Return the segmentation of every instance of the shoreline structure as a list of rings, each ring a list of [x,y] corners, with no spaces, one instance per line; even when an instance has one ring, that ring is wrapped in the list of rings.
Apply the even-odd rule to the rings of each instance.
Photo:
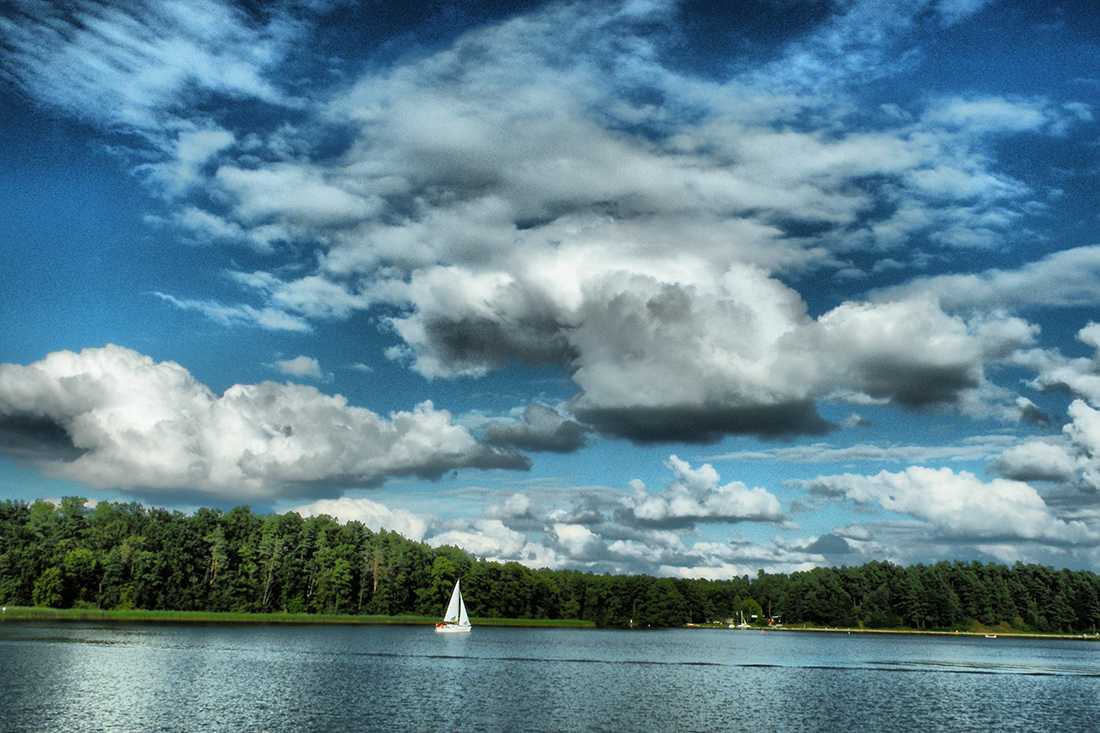
[[[950,637],[963,636],[993,638],[1024,638],[1074,640],[1100,640],[1100,634],[1062,634],[1031,632],[993,628],[986,630],[932,630],[910,629],[875,629],[855,627],[816,627],[808,626],[776,627],[751,627],[748,631],[760,631],[770,633],[788,632],[793,633],[821,633],[940,636]],[[700,629],[729,629],[725,624],[720,626],[689,624],[688,627]],[[744,631],[747,629],[733,629],[733,631]]]

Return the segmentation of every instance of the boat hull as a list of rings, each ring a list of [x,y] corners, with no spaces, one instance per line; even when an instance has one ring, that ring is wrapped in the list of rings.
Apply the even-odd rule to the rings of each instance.
[[[444,625],[436,625],[434,630],[438,633],[467,633],[471,631],[472,626],[462,626],[455,624],[446,624]]]

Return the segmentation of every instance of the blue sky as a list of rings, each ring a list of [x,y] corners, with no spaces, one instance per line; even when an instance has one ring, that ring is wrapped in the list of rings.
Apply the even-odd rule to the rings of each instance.
[[[307,0],[257,4],[206,0],[55,3],[19,0],[0,8],[0,249],[0,497],[25,501],[74,495],[190,510],[198,506],[328,514],[525,565],[713,578],[879,560],[907,563],[957,559],[1096,568],[1100,549],[1100,207],[1097,198],[1100,23],[1092,3],[943,0],[416,4]]]

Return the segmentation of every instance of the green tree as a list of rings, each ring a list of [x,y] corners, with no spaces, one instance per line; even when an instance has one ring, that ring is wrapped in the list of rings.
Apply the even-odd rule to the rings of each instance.
[[[64,599],[64,587],[63,574],[61,568],[57,566],[50,566],[34,584],[33,595],[33,601],[36,606],[53,607],[58,608],[63,607]]]

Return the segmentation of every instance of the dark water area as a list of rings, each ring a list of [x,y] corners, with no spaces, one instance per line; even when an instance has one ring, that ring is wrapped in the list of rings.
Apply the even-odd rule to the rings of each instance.
[[[0,732],[39,733],[91,731],[138,733],[148,731],[262,733],[412,731],[802,732],[1091,731],[1100,722],[1100,642],[1029,639],[828,634],[681,629],[643,632],[478,627],[469,635],[436,635],[430,627],[346,626],[241,626],[0,622]]]

